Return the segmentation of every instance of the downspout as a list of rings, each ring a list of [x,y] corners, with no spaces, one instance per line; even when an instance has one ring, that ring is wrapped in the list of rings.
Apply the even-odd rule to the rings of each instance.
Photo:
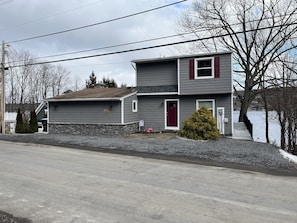
[[[178,89],[178,95],[180,95],[180,58],[178,58],[177,61],[177,75]]]
[[[121,124],[124,124],[124,99],[123,98],[119,101],[121,101]]]

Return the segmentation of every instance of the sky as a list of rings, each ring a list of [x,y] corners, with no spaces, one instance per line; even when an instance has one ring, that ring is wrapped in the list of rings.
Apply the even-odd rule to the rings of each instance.
[[[0,0],[0,39],[9,44],[8,53],[12,50],[18,52],[22,50],[29,51],[35,58],[110,46],[156,38],[178,34],[180,29],[178,22],[188,6],[189,7],[193,0],[189,0],[179,4],[127,18],[87,28],[61,34],[29,40],[19,41],[28,38],[61,31],[110,20],[180,1],[178,0],[68,0],[30,0],[26,1],[22,0]],[[125,84],[128,86],[135,86],[135,71],[130,60],[163,57],[177,55],[181,53],[177,47],[166,47],[126,53],[65,62],[59,63],[71,72],[70,76],[72,80],[79,80],[83,86],[93,70],[99,81],[103,76],[112,78],[119,84]],[[176,37],[156,41],[98,50],[94,51],[68,55],[57,57],[50,57],[42,59],[46,61],[75,57],[106,53],[143,47],[180,41],[182,37]]]

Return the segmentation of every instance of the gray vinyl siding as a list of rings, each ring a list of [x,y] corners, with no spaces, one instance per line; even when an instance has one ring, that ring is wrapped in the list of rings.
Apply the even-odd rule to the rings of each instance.
[[[218,107],[224,107],[225,111],[225,117],[228,118],[228,123],[225,124],[225,135],[232,135],[232,122],[233,124],[232,115],[232,108],[231,106],[232,94],[223,94],[221,95],[202,95],[180,96],[144,96],[138,97],[138,110],[140,119],[145,121],[145,128],[151,127],[156,132],[165,130],[165,99],[179,99],[180,122],[179,125],[181,130],[183,126],[183,121],[190,117],[190,116],[196,109],[196,99],[215,99],[215,114]]]
[[[139,116],[141,120],[144,120],[144,128],[152,128],[156,132],[163,131],[165,128],[165,113],[164,109],[165,109],[164,101],[165,97],[163,96],[141,96],[139,97],[138,98],[138,106]]]
[[[108,101],[104,102],[100,101],[95,102],[75,102],[49,102],[49,123],[60,123],[83,124],[108,123],[113,123],[121,124],[121,101]]]
[[[231,63],[232,57],[230,53],[226,54],[217,55],[220,57],[220,78],[196,79],[190,79],[189,61],[195,58],[186,58],[180,59],[180,95],[206,94],[210,94],[231,93],[232,91],[232,65]],[[211,55],[207,57],[212,57]],[[215,57],[216,55],[212,56]]]
[[[137,66],[137,87],[146,86],[151,86],[176,85],[178,84],[177,77],[177,64],[176,59],[172,61],[153,62],[151,63],[138,63]]]
[[[185,96],[181,97],[180,104],[180,128],[184,127],[183,126],[183,120],[189,118],[192,113],[196,110],[196,100],[203,99],[214,99],[215,101],[215,117],[216,115],[217,107],[224,107],[225,114],[225,118],[228,118],[228,123],[225,123],[225,134],[228,135],[232,135],[232,122],[233,124],[232,115],[232,106],[231,108],[232,102],[231,103],[232,98],[232,94],[226,94],[224,95],[201,95]]]
[[[134,100],[138,101],[137,96],[136,94],[134,95],[124,99],[124,123],[138,122],[139,121],[138,114],[140,112],[133,112],[132,109],[132,101]],[[139,109],[139,104],[138,106],[138,111]]]

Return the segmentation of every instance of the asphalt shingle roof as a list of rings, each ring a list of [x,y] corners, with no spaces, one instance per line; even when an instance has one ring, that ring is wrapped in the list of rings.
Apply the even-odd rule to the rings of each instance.
[[[86,100],[90,100],[95,99],[93,100],[108,99],[119,99],[134,92],[136,92],[134,88],[87,88],[82,90],[66,94],[61,95],[54,97],[48,99],[48,101],[57,101],[61,100],[62,101],[69,100],[73,101]]]

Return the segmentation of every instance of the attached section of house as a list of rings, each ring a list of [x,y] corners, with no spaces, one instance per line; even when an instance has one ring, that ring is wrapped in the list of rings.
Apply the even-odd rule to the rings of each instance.
[[[137,98],[135,89],[131,88],[96,88],[92,89],[87,89],[51,98],[47,100],[48,106],[48,133],[57,134],[91,135],[108,135],[112,136],[117,135],[123,135],[138,131],[138,125]]]
[[[232,109],[233,104],[232,87],[232,56],[230,52],[210,54],[162,58],[139,60],[134,60],[136,67],[137,93],[138,98],[139,116],[144,122],[146,128],[152,128],[156,131],[173,130],[180,130],[183,126],[183,121],[189,117],[195,110],[202,106],[207,106],[212,112],[217,121],[218,128],[222,135],[233,135],[233,130]]]

